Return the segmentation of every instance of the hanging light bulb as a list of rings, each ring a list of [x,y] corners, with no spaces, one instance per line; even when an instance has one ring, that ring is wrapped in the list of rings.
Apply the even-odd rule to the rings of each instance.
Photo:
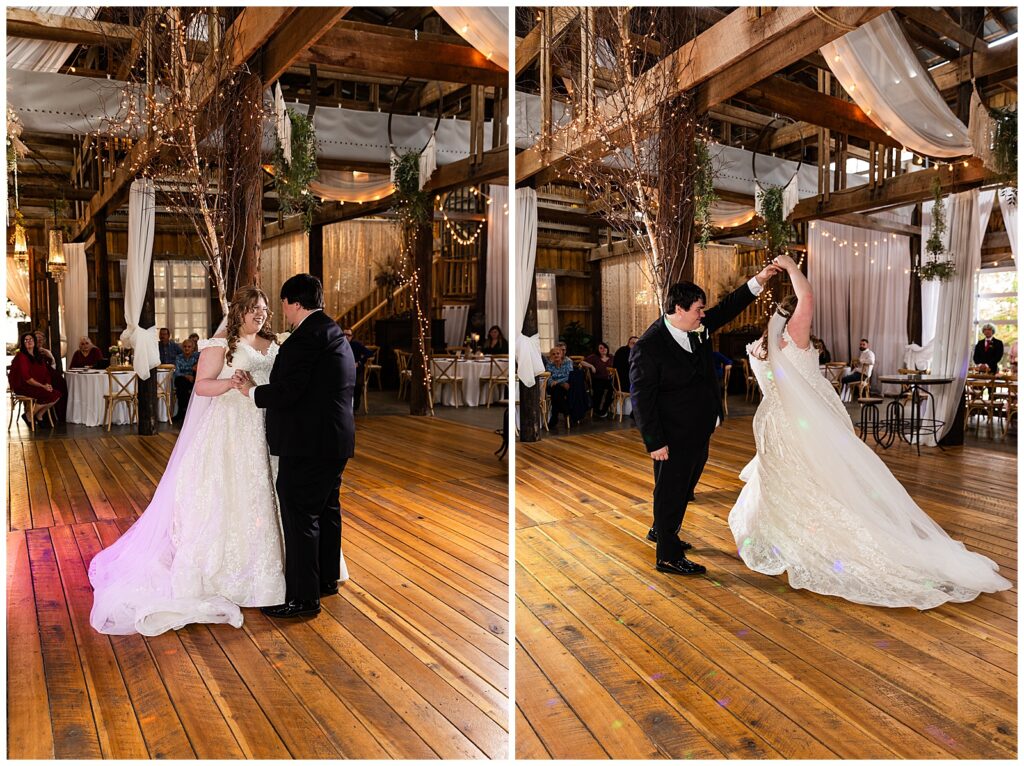
[[[67,263],[63,251],[63,232],[59,229],[50,229],[49,238],[49,248],[47,264],[47,269],[56,282],[61,283],[67,270]]]

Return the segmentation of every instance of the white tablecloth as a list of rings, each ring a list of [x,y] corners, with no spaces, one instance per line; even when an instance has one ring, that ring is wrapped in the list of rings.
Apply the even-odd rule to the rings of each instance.
[[[108,393],[107,371],[79,372],[69,370],[65,374],[68,389],[67,422],[93,426],[105,425],[105,406],[104,395]],[[129,423],[129,413],[127,404],[121,402],[114,407],[112,419],[113,424],[121,425]],[[157,419],[162,422],[168,422],[166,407],[163,400],[158,400]],[[157,370],[161,383],[172,374],[172,370]],[[113,375],[126,382],[134,372],[117,372]]]
[[[487,380],[481,380],[490,374],[490,358],[479,360],[459,360],[456,365],[456,375],[462,378],[462,393],[460,397],[460,405],[477,406],[487,404],[485,395]],[[435,397],[440,389],[440,396],[435,399],[435,404],[443,404],[452,407],[455,403],[453,384],[447,384],[441,385],[436,381],[441,372],[435,359],[432,363],[432,375],[434,379]],[[492,402],[500,397],[497,389],[492,392]],[[503,360],[506,365],[508,360]]]

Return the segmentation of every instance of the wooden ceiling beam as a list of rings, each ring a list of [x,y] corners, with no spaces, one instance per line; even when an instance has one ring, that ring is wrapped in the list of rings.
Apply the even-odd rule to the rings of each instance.
[[[838,224],[847,225],[880,232],[909,236],[921,236],[921,226],[879,220],[863,213],[847,213],[828,217],[827,221]]]
[[[287,70],[300,54],[323,37],[330,29],[336,23],[350,11],[352,7],[336,7],[308,6],[298,8],[294,14],[280,27],[266,44],[263,50],[261,73],[262,81],[267,84],[273,83]]]
[[[842,100],[791,82],[780,76],[773,76],[742,92],[736,98],[801,121],[826,128],[832,131],[855,136],[889,146],[901,146],[899,142],[885,133],[855,103]]]
[[[959,24],[955,23],[945,14],[928,7],[922,6],[918,7],[902,7],[895,9],[904,16],[956,42],[965,53],[973,47],[977,53],[987,53],[987,43],[981,38],[975,39],[973,31],[969,32],[963,29]]]
[[[392,34],[397,31],[371,25],[342,22],[322,36],[318,42],[297,57],[298,63],[330,66],[342,71],[385,74],[421,80],[437,80],[448,82],[507,87],[508,73],[471,46],[421,39]]]
[[[1018,51],[1016,39],[982,55],[974,54],[974,68],[976,77],[1005,78],[1016,76]],[[945,94],[955,89],[962,83],[970,80],[970,57],[964,57],[937,67],[929,72],[939,91]]]
[[[13,37],[85,45],[113,45],[130,44],[139,33],[137,28],[126,25],[73,17],[52,13],[47,13],[12,7],[7,9],[7,23],[6,34]]]
[[[816,219],[829,218],[848,213],[857,213],[925,201],[932,198],[934,179],[939,178],[943,193],[954,193],[997,182],[997,177],[983,167],[977,159],[971,159],[965,168],[962,162],[954,163],[951,171],[947,165],[935,168],[902,174],[887,180],[882,187],[865,185],[831,193],[829,202],[821,203],[816,195],[799,201],[790,218],[793,223]]]
[[[844,34],[842,29],[819,18],[810,7],[781,6],[751,21],[747,8],[738,9],[667,57],[638,79],[636,87],[646,88],[666,71],[678,71],[673,92],[681,94],[699,85],[698,103],[706,110],[763,80],[782,68]],[[523,151],[516,157],[516,179],[519,184],[544,169],[564,160],[568,154],[596,148],[597,143],[587,143],[567,128],[552,134],[549,150],[534,146]],[[843,25],[858,26],[885,11],[885,7],[860,8],[830,7],[826,11]],[[599,114],[615,108],[606,101],[595,106]]]
[[[910,41],[918,44],[945,60],[952,61],[961,57],[961,53],[935,36],[911,19],[897,16],[898,21],[902,29]]]

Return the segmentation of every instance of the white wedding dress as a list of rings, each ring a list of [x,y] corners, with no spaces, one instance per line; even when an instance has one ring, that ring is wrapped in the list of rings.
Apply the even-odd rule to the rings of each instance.
[[[769,324],[767,361],[753,354],[760,341],[747,346],[750,363],[764,396],[752,420],[757,454],[740,475],[746,483],[728,519],[741,559],[753,570],[773,576],[787,571],[790,586],[870,605],[927,609],[948,601],[967,602],[982,592],[992,592],[1012,587],[992,560],[966,549],[963,544],[950,538],[912,499],[880,459],[854,432],[851,420],[834,389],[819,371],[817,351],[812,346],[800,350],[788,335],[784,319],[777,313]]]
[[[238,627],[243,623],[239,607],[273,606],[285,602],[284,553],[282,532],[274,482],[276,471],[265,438],[265,414],[245,394],[232,390],[216,397],[192,396],[184,424],[167,467],[147,510],[119,540],[95,556],[88,571],[95,593],[90,622],[99,633],[154,635],[192,623],[226,623]],[[225,380],[237,370],[247,370],[258,385],[267,382],[279,347],[272,343],[265,355],[243,341],[238,342],[231,365],[225,363],[218,377]],[[226,339],[215,338],[198,343],[201,350],[209,346],[227,347]]]

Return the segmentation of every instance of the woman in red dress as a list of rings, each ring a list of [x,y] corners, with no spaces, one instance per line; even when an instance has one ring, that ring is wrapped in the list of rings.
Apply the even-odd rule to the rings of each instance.
[[[10,388],[17,394],[31,397],[37,401],[36,414],[36,422],[41,422],[47,410],[54,406],[60,399],[60,394],[51,383],[51,370],[42,354],[37,354],[37,345],[35,335],[27,332],[21,338],[19,349],[13,360],[9,377]],[[28,422],[27,414],[22,416]]]

